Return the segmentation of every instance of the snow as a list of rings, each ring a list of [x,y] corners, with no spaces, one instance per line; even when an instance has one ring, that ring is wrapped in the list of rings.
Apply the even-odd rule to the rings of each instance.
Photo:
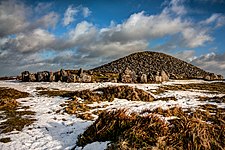
[[[157,89],[160,85],[186,84],[191,83],[207,83],[207,81],[197,80],[184,80],[176,81],[172,80],[161,84],[133,84],[111,83],[107,82],[105,83],[73,83],[51,82],[52,83],[44,82],[30,82],[6,81],[0,81],[0,87],[10,87],[22,91],[29,92],[32,96],[25,98],[17,99],[23,106],[30,106],[30,110],[36,112],[35,117],[36,121],[31,125],[26,127],[20,132],[16,131],[0,135],[0,138],[11,137],[11,142],[7,143],[0,143],[0,149],[5,150],[25,150],[29,149],[36,150],[53,149],[51,150],[64,149],[70,149],[74,148],[78,150],[83,148],[81,147],[76,147],[76,142],[78,135],[84,132],[88,126],[89,126],[94,122],[77,118],[73,115],[63,113],[62,109],[64,108],[59,105],[64,103],[67,99],[59,97],[46,97],[37,95],[36,87],[41,87],[51,89],[55,89],[71,91],[89,89],[91,90],[104,87],[111,86],[127,85],[148,91]],[[110,110],[123,108],[128,110],[130,112],[140,112],[147,109],[152,110],[159,107],[166,109],[170,107],[178,106],[184,108],[194,108],[210,102],[198,101],[198,96],[205,96],[210,97],[219,96],[223,96],[223,94],[214,94],[192,90],[187,91],[168,91],[159,95],[152,95],[156,98],[169,97],[174,97],[178,100],[162,101],[160,100],[151,102],[135,101],[131,101],[124,99],[119,99],[115,98],[113,102],[104,102],[89,104],[90,107],[100,106],[103,108],[93,108],[92,112],[96,110]],[[95,142],[87,145],[82,149],[86,150],[92,149],[99,150],[105,149],[110,142]],[[212,103],[221,107],[225,107],[225,103]],[[174,117],[164,118],[167,119],[174,119]],[[1,123],[5,120],[0,120]]]

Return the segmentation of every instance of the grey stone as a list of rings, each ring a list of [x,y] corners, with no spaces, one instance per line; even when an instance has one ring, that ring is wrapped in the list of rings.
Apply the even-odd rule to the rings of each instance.
[[[120,74],[119,77],[120,81],[124,83],[130,83],[134,82],[134,74],[136,73],[132,72],[129,68],[127,68],[123,71],[124,72]]]
[[[48,71],[43,71],[41,72],[37,72],[37,81],[40,82],[49,82],[50,74]]]
[[[30,75],[29,71],[25,71],[21,73],[23,83],[24,82],[29,82],[29,73]]]
[[[29,76],[29,80],[30,82],[34,82],[37,81],[36,78],[36,74],[32,73],[30,73]]]
[[[162,82],[170,80],[169,79],[169,78],[167,74],[166,74],[164,70],[162,70],[161,73]]]
[[[147,75],[146,74],[142,74],[140,80],[141,83],[147,83],[148,82],[147,79]]]

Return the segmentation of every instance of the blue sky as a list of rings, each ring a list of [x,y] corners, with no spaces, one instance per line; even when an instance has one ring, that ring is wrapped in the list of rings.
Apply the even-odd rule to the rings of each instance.
[[[163,52],[189,62],[207,71],[225,75],[225,51],[224,47],[225,39],[225,0],[125,0],[116,0],[112,1],[100,0],[57,0],[53,1],[47,0],[38,1],[32,0],[0,0],[0,76],[11,75],[17,75],[24,70],[35,72],[43,70],[50,70],[55,71],[62,68],[67,69],[78,69],[82,67],[86,69],[93,68],[116,59],[138,51],[154,51]]]

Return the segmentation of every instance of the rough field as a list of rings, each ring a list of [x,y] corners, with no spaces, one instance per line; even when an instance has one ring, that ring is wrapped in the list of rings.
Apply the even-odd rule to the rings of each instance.
[[[181,80],[165,82],[161,84],[136,84],[102,83],[67,83],[55,82],[49,83],[45,82],[20,82],[19,81],[0,81],[0,149],[6,150],[49,149],[93,149],[97,150],[108,149],[191,149],[225,149],[225,82],[208,82],[200,80]]]

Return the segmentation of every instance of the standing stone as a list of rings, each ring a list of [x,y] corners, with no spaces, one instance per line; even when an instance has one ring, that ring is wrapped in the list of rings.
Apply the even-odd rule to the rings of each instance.
[[[61,69],[60,72],[60,80],[63,82],[67,82],[68,76],[67,72],[65,70]]]
[[[155,77],[155,82],[162,82],[162,75],[161,77],[158,71]]]
[[[169,79],[168,75],[166,74],[164,70],[162,70],[161,73],[162,83],[164,81],[168,81]]]
[[[31,82],[35,82],[36,80],[36,74],[32,73],[30,73],[29,76],[29,81]]]
[[[37,81],[40,82],[49,82],[50,74],[48,71],[43,71],[41,72],[37,72]]]
[[[81,77],[83,76],[83,69],[81,67],[78,72],[78,76]]]
[[[23,83],[24,82],[29,82],[29,73],[30,75],[29,71],[25,71],[21,73]]]
[[[222,75],[218,75],[218,79],[221,80],[223,80],[223,76]]]
[[[81,78],[82,83],[83,82],[87,82],[87,83],[91,82],[92,79],[90,75],[84,74],[83,74]]]
[[[210,80],[211,79],[209,75],[208,75],[203,78],[206,80]]]
[[[147,79],[147,75],[146,74],[142,74],[140,79],[141,83],[147,83],[148,82]]]
[[[50,81],[51,82],[56,81],[56,78],[54,73],[52,72],[50,72],[49,82]]]
[[[67,82],[76,82],[76,78],[77,78],[75,74],[72,74],[68,76]]]
[[[125,72],[120,73],[119,78],[121,82],[126,83],[131,83],[135,81],[133,81],[134,75],[134,73],[128,68],[127,68],[123,71]]]

